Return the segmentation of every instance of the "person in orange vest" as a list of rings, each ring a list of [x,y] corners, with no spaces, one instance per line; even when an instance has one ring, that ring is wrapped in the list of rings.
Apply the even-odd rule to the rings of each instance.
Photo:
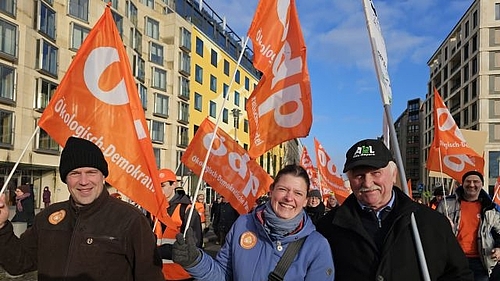
[[[195,208],[198,213],[200,217],[202,229],[203,231],[208,230],[206,222],[206,212],[205,195],[203,194],[198,194],[197,197],[195,204]]]
[[[184,232],[191,207],[191,199],[183,192],[176,192],[180,187],[177,186],[177,178],[174,172],[169,169],[161,169],[159,172],[159,177],[162,189],[165,196],[169,202],[169,206],[167,212],[177,226],[174,228],[169,228],[158,222],[154,229],[158,239],[159,250],[163,263],[162,271],[166,280],[194,280],[181,266],[172,262],[172,245],[175,241],[176,234]],[[197,246],[201,248],[203,240],[200,216],[197,211],[193,211],[189,227],[193,229],[195,236]]]

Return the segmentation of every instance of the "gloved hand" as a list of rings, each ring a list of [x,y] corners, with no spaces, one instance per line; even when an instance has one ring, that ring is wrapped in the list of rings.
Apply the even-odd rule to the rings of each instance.
[[[181,265],[182,267],[187,268],[195,266],[199,262],[201,258],[202,253],[200,251],[196,246],[194,234],[192,228],[187,229],[185,240],[182,233],[176,234],[176,242],[174,242],[172,249],[172,260],[176,263]]]

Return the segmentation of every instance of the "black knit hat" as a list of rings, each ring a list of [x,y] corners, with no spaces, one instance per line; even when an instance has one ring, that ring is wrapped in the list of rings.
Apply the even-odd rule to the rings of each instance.
[[[100,148],[92,142],[84,139],[73,137],[69,137],[61,154],[59,168],[59,170],[61,179],[65,184],[68,173],[75,169],[83,167],[91,167],[96,168],[101,171],[105,178],[108,176],[108,165]]]
[[[484,183],[484,179],[483,175],[479,172],[474,170],[473,170],[466,172],[462,177],[462,184],[463,184],[466,178],[471,175],[477,175],[480,179],[483,185]]]

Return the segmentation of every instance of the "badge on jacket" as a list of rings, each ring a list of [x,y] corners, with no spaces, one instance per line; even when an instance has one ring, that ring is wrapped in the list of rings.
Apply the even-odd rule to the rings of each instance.
[[[243,233],[240,238],[240,243],[241,247],[247,250],[251,249],[252,248],[256,245],[257,241],[257,237],[254,233],[250,231],[247,231]]]
[[[51,224],[56,225],[61,222],[64,218],[66,214],[66,211],[64,210],[60,210],[51,214],[48,219]]]

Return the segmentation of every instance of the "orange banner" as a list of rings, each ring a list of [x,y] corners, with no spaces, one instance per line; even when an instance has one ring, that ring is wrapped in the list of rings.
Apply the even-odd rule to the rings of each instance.
[[[348,188],[344,186],[344,180],[337,174],[337,170],[332,160],[327,153],[318,140],[314,137],[314,142],[315,146],[316,156],[318,171],[321,178],[321,182],[324,182],[327,189],[334,192],[336,196],[339,203],[343,203],[344,200],[350,195],[352,191]]]
[[[426,166],[428,170],[441,172],[446,174],[457,181],[461,183],[461,178],[464,173],[468,171],[475,170],[483,173],[484,165],[484,158],[477,154],[473,149],[469,147],[462,133],[459,129],[449,111],[439,95],[437,89],[434,89],[434,139],[429,151],[429,154]]]
[[[314,167],[313,163],[307,150],[305,146],[302,149],[302,153],[300,159],[300,164],[307,172],[310,180],[311,186],[308,188],[313,189],[320,190],[320,191],[323,196],[323,191],[320,187],[320,184],[318,176],[317,171]]]
[[[39,124],[62,147],[70,135],[90,140],[102,149],[108,163],[110,172],[106,181],[168,225],[173,225],[165,210],[169,206],[160,186],[154,154],[144,114],[128,59],[109,7],[107,7],[102,16],[91,31],[80,48],[47,107],[42,114]]]
[[[204,160],[205,160],[211,141],[215,137],[214,143],[204,171],[203,178],[210,186],[227,199],[234,208],[241,214],[248,213],[254,206],[257,198],[267,193],[273,180],[255,161],[250,159],[245,149],[236,142],[225,132],[219,128],[214,135],[215,124],[206,118],[200,126],[181,159],[184,164],[196,174],[200,176]]]
[[[500,205],[500,176],[498,176],[494,186],[494,190],[493,201],[498,205]]]
[[[250,146],[248,153],[253,160],[273,147],[285,141],[300,137],[308,136],[312,123],[312,105],[310,83],[306,60],[306,49],[294,1],[260,0],[253,21],[249,30],[248,35],[252,41],[254,49],[254,66],[262,72],[263,76],[259,82],[257,87],[250,96],[246,108],[249,120]]]

